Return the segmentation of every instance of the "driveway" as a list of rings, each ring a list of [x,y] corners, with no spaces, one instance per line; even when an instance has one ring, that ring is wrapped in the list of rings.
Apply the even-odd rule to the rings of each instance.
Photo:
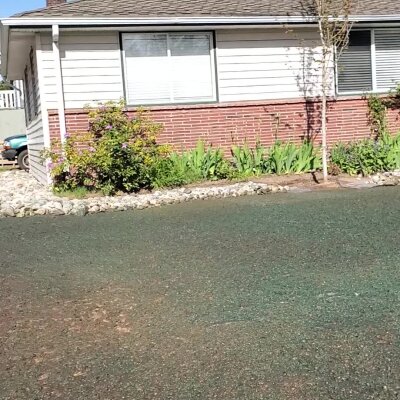
[[[400,395],[400,270],[399,187],[366,190],[329,191],[194,202],[154,209],[79,217],[41,217],[0,220],[0,356],[0,399],[128,400],[153,399],[284,399],[303,400],[398,399]]]

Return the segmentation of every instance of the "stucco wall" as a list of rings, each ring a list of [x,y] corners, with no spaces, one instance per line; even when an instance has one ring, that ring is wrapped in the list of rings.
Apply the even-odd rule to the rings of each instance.
[[[0,110],[0,140],[4,140],[6,137],[18,134],[26,134],[25,117],[24,110],[20,109],[15,110],[9,109]]]

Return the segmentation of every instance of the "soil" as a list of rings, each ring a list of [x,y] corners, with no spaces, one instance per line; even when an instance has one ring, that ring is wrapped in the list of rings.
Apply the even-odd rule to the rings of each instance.
[[[400,265],[398,211],[400,207],[400,187],[369,190],[327,190],[199,201],[139,211],[90,215],[86,217],[45,217],[0,220],[0,290],[0,400],[117,400],[121,399],[150,400],[238,399],[299,400],[394,400],[400,397],[400,300],[399,295]]]

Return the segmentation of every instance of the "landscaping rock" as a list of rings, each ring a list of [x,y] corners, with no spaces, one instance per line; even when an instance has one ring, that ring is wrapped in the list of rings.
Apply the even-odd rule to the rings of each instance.
[[[15,217],[15,213],[13,208],[9,206],[5,205],[7,206],[3,206],[1,212],[2,210],[2,215],[5,217]]]
[[[370,182],[378,186],[396,186],[400,184],[400,171],[396,170],[397,171],[390,172],[378,173],[370,177]]]
[[[197,199],[236,197],[238,196],[286,192],[289,188],[276,185],[250,182],[246,182],[216,186],[215,185],[195,188],[182,188],[156,191],[152,193],[140,194],[123,194],[115,197],[107,196],[92,197],[87,199],[71,199],[61,198],[55,195],[50,188],[40,184],[28,173],[14,170],[0,173],[0,217],[22,217],[38,215],[52,215],[56,216],[67,215],[83,216],[103,212],[122,211],[136,209],[141,210],[151,207],[158,207],[164,205],[182,203]],[[391,179],[389,176],[384,179]]]

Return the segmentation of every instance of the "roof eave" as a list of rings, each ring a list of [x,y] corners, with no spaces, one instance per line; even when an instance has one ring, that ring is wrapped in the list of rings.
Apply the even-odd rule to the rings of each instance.
[[[89,26],[93,25],[97,26],[102,25],[162,25],[166,24],[171,25],[184,25],[223,24],[243,24],[262,23],[269,24],[304,23],[310,23],[315,22],[315,18],[300,16],[258,16],[256,17],[161,17],[127,18],[102,18],[92,17],[88,18],[62,17],[14,17],[2,19],[2,23],[6,26],[47,26],[51,25],[68,26],[81,26],[85,25]]]
[[[315,23],[317,18],[310,16],[254,16],[232,17],[219,16],[179,17],[141,17],[137,18],[105,17],[100,18],[96,17],[85,18],[79,17],[14,17],[6,18],[1,21],[4,26],[49,26],[53,25],[66,26],[81,26],[134,25],[194,25],[213,24],[217,25],[232,24],[284,24]],[[392,14],[390,15],[351,15],[349,19],[353,22],[385,22],[400,21],[400,14]]]

